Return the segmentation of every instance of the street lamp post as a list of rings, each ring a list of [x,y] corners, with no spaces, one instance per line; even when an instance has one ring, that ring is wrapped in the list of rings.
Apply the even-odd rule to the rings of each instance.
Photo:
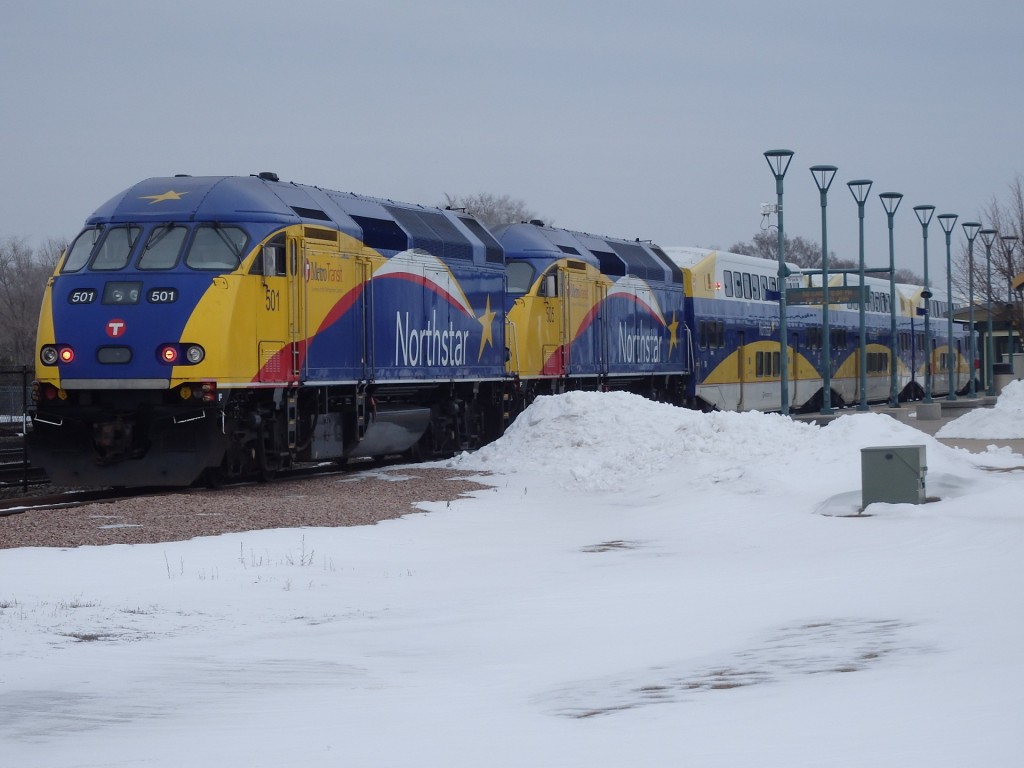
[[[1005,247],[1008,264],[1008,286],[1007,307],[1009,308],[1008,317],[1008,356],[1007,360],[1010,364],[1011,372],[1014,376],[1016,375],[1013,365],[1014,343],[1013,322],[1014,316],[1012,294],[1013,262],[1013,256],[1017,240],[1016,236],[1009,235],[1000,237]]]
[[[924,311],[924,328],[925,376],[924,403],[932,403],[932,357],[930,323],[930,311],[932,294],[930,289],[927,238],[927,229],[935,209],[934,205],[920,205],[913,208],[922,226],[924,274],[924,289],[921,294],[925,304]]]
[[[847,184],[857,204],[859,224],[859,275],[862,294],[859,306],[859,399],[857,411],[868,411],[867,394],[867,372],[865,300],[865,265],[864,242],[864,205],[873,183],[869,180],[862,180],[849,181]]]
[[[994,229],[984,229],[979,232],[986,247],[988,304],[986,338],[986,395],[993,398],[995,394],[993,365],[994,361],[993,324],[993,318],[992,314],[994,305],[992,289],[991,258],[991,247],[999,233]]]
[[[964,222],[962,226],[968,241],[969,298],[969,350],[970,358],[969,391],[968,395],[969,399],[977,399],[976,384],[976,363],[977,359],[975,317],[974,312],[975,307],[974,294],[974,272],[973,249],[974,241],[981,227],[979,222]]]
[[[951,233],[959,215],[948,213],[937,216],[939,223],[945,234],[946,254],[947,300],[946,310],[947,318],[947,366],[948,390],[945,400],[954,402],[957,398],[956,391],[956,382],[954,378],[954,365],[955,359],[954,350],[952,285],[951,270]]]
[[[781,388],[780,407],[781,413],[788,416],[790,412],[788,381],[788,370],[789,366],[786,291],[786,279],[789,274],[785,264],[784,247],[783,204],[783,180],[794,152],[790,150],[778,149],[763,152],[776,182],[778,227],[778,277],[780,353],[780,384]]]
[[[834,414],[831,404],[831,334],[829,320],[829,280],[826,211],[827,205],[827,193],[837,171],[837,167],[830,165],[817,165],[810,168],[813,177],[820,194],[822,229],[822,285],[823,289],[822,300],[822,377],[823,381],[821,415]]]
[[[897,378],[898,360],[898,345],[896,321],[896,299],[894,253],[894,215],[903,197],[902,193],[888,192],[879,195],[888,219],[889,245],[889,271],[890,295],[889,299],[890,319],[890,390],[889,405],[894,408],[898,408],[899,404]]]

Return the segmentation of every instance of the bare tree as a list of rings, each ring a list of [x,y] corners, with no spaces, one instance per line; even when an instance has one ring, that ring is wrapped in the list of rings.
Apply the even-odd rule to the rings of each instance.
[[[486,226],[492,228],[507,224],[529,221],[538,218],[536,213],[529,209],[524,201],[505,195],[500,196],[488,193],[481,193],[459,196],[446,193],[443,206],[452,209],[461,209],[474,216]],[[550,225],[551,220],[545,222]]]
[[[47,281],[67,243],[63,241],[50,239],[40,248],[33,250],[23,239],[10,237],[0,242],[0,363],[7,365],[31,365],[34,359],[36,330],[42,297]]]
[[[1010,284],[1014,276],[1024,271],[1024,213],[1024,178],[1019,174],[1008,186],[1008,198],[1005,203],[994,197],[977,218],[983,229],[995,229],[999,235],[991,247],[992,259],[991,267],[992,275],[991,295],[989,291],[988,278],[989,265],[986,260],[986,249],[981,235],[976,238],[973,245],[973,270],[971,266],[971,254],[965,239],[961,241],[960,252],[955,256],[953,274],[954,293],[963,298],[965,304],[970,294],[970,276],[973,271],[974,299],[976,304],[994,304],[1019,303],[1020,297],[1012,295]],[[1004,236],[1018,237],[1018,241],[1012,249],[1002,238]],[[961,217],[960,222],[967,220],[973,217]]]

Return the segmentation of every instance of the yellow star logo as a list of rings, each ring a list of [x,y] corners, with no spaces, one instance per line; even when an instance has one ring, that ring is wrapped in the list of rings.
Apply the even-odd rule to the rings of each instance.
[[[167,191],[167,192],[157,195],[142,196],[141,199],[146,199],[151,201],[150,204],[153,204],[161,202],[181,199],[183,195],[188,194],[188,192],[178,192],[171,190]]]
[[[478,354],[478,361],[482,358],[482,354],[486,345],[493,346],[493,332],[492,325],[496,312],[492,311],[490,305],[490,297],[487,298],[485,311],[478,319],[482,326],[482,332],[480,346]]]
[[[678,336],[677,334],[679,325],[674,312],[672,316],[672,322],[667,327],[670,333],[669,348],[669,355],[672,351],[678,344]]]

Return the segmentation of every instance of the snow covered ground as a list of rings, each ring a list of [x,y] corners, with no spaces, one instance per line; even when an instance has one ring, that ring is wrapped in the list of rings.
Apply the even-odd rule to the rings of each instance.
[[[95,766],[557,766],[1004,767],[1024,764],[1024,511],[1024,457],[1001,448],[970,455],[881,414],[852,414],[819,428],[774,415],[688,412],[623,394],[573,394],[538,400],[499,442],[447,465],[494,473],[474,499],[423,505],[426,512],[364,528],[292,529],[227,535],[170,544],[0,551],[0,751],[5,766],[56,768]],[[925,444],[928,505],[873,504],[859,517],[862,447]],[[1010,385],[995,410],[971,412],[945,428],[962,437],[1024,436],[1024,385]]]

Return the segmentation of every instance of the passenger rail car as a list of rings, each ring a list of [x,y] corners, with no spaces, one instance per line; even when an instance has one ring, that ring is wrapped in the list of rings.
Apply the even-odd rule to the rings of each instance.
[[[687,296],[692,298],[686,322],[693,328],[695,364],[690,383],[693,399],[700,407],[727,410],[778,410],[781,406],[781,356],[777,262],[750,256],[697,248],[671,247],[663,249],[687,275]],[[790,303],[787,309],[787,350],[790,403],[793,410],[816,411],[823,405],[825,365],[822,306]],[[829,303],[830,401],[835,408],[860,401],[860,313],[858,304]],[[892,348],[889,281],[867,276],[868,298],[865,308],[867,402],[885,402],[890,397]],[[920,399],[924,392],[924,332],[919,307],[923,308],[922,287],[902,285],[897,291],[897,368],[899,397],[903,400]],[[966,381],[967,365],[961,350],[966,349],[966,332],[957,324],[951,344],[944,314],[948,309],[945,295],[936,289],[929,305],[933,356],[932,394],[946,394],[949,377],[945,367],[951,364],[955,380]],[[820,276],[803,275],[797,265],[787,264],[786,288],[821,287]],[[860,283],[857,276],[836,274],[830,277],[830,288]]]
[[[930,293],[921,286],[906,284],[897,284],[901,299],[901,312],[903,319],[897,341],[900,374],[899,381],[901,399],[914,400],[924,396],[927,376],[930,372],[932,396],[945,395],[950,391],[964,393],[968,387],[972,369],[969,358],[969,338],[962,325],[955,322],[953,338],[949,339],[948,324],[948,313],[956,310],[957,306],[951,303],[947,291],[932,286]],[[929,318],[930,352],[926,342],[925,311]]]
[[[691,402],[704,409],[769,411],[781,409],[781,365],[777,263],[755,257],[696,248],[671,247],[663,249],[686,275],[686,293],[691,299],[686,320],[693,333],[694,374],[689,384]],[[803,376],[793,380],[791,386],[794,408],[807,401],[820,385],[803,367],[797,366]],[[796,265],[788,265],[793,275],[787,281],[788,287],[799,287],[802,278]]]

